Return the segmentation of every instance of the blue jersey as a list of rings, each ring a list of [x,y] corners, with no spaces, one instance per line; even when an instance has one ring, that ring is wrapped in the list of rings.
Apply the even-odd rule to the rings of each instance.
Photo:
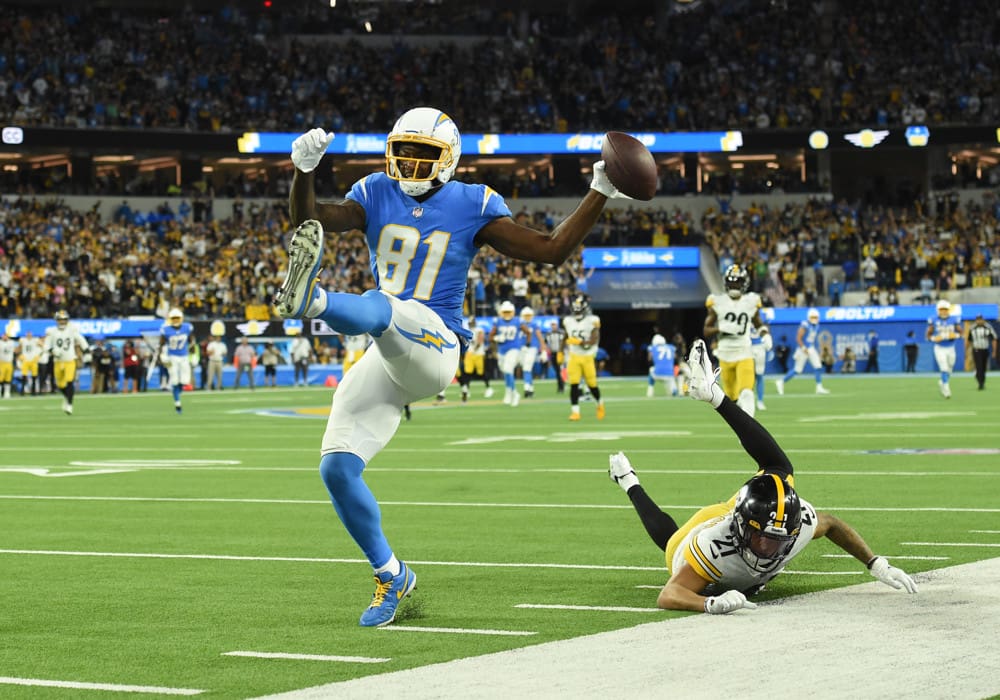
[[[651,345],[650,350],[653,366],[653,375],[659,377],[666,377],[673,376],[674,372],[676,349],[674,345],[670,344]]]
[[[801,322],[800,327],[805,329],[802,340],[805,347],[817,349],[819,330],[820,326],[819,323],[812,323],[807,320]]]
[[[189,339],[193,331],[192,324],[185,322],[178,327],[174,327],[168,323],[161,326],[161,335],[164,337],[168,355],[174,357],[187,357]]]
[[[933,316],[928,319],[928,324],[932,329],[931,337],[936,346],[944,348],[949,348],[954,347],[958,334],[955,327],[960,320],[951,316],[943,320],[938,316]]]
[[[498,354],[502,355],[508,351],[513,350],[518,350],[525,346],[525,335],[522,329],[522,323],[519,318],[515,317],[509,320],[499,317],[495,321],[494,326],[495,332],[493,338],[497,345]]]
[[[541,321],[536,319],[524,323],[527,329],[527,334],[526,346],[533,347],[540,351],[541,349],[541,343],[539,339],[542,332]]]
[[[361,205],[366,213],[366,236],[368,243],[372,270],[378,289],[402,299],[414,299],[422,302],[439,314],[446,326],[466,339],[471,337],[462,313],[469,268],[478,250],[473,239],[485,225],[498,218],[512,215],[501,196],[486,185],[475,185],[450,181],[422,203],[403,193],[398,184],[383,173],[375,173],[356,182],[347,197]]]

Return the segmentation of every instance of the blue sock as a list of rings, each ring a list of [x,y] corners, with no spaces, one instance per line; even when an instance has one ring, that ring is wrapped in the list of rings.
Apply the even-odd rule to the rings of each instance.
[[[504,374],[505,387],[509,390],[513,392],[515,388],[515,374]]]
[[[655,380],[651,372],[648,375],[648,385],[652,387],[655,386]]]
[[[526,386],[531,386],[533,383],[533,371],[525,371],[523,375],[523,381]]]
[[[765,389],[764,384],[765,375],[759,373],[756,377],[756,392],[758,401],[763,402]]]
[[[815,378],[816,384],[821,384],[822,382],[822,378],[823,372],[822,368],[820,368],[815,370]]]
[[[942,371],[941,374],[941,382],[944,383],[949,383],[950,373]]]
[[[784,376],[783,381],[786,382],[790,381],[796,374],[795,369],[791,370]]]
[[[182,389],[182,385],[173,385],[172,390],[173,397],[175,402],[180,400]]]
[[[382,566],[392,557],[392,551],[382,531],[380,509],[374,496],[362,477],[365,462],[356,455],[344,451],[323,455],[320,464],[320,472],[338,516],[351,536],[363,551],[373,568]]]
[[[366,333],[378,338],[388,328],[392,315],[391,304],[381,292],[370,290],[361,295],[336,292],[320,292],[327,294],[327,307],[318,317],[337,332],[349,335],[360,335]]]

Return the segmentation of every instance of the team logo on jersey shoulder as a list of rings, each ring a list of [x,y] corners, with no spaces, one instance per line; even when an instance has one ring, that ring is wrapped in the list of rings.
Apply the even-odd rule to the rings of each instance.
[[[456,346],[456,342],[447,342],[446,338],[438,331],[431,331],[422,327],[417,333],[407,331],[395,324],[396,330],[400,332],[403,336],[412,341],[426,347],[435,349],[442,353],[444,349],[450,349]]]

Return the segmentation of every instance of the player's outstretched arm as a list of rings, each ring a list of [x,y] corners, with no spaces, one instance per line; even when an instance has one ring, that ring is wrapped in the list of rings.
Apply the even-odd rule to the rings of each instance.
[[[861,536],[847,523],[832,515],[822,512],[817,514],[818,520],[812,539],[826,537],[843,550],[865,564],[871,575],[883,583],[898,590],[905,590],[909,593],[917,593],[917,586],[911,577],[902,570],[889,564],[888,560],[882,556],[876,556]]]
[[[315,128],[297,137],[292,144],[291,158],[295,168],[289,199],[289,207],[292,224],[296,226],[308,219],[316,219],[322,224],[325,230],[338,232],[363,228],[365,220],[364,208],[352,199],[337,203],[327,202],[318,203],[315,198],[315,171],[335,135],[319,128]]]
[[[739,591],[731,590],[717,596],[703,597],[698,591],[703,590],[708,582],[701,578],[686,562],[671,577],[661,591],[657,600],[657,606],[662,609],[701,612],[712,614],[725,614],[743,608],[750,609],[757,608],[756,604],[746,599],[745,595]]]

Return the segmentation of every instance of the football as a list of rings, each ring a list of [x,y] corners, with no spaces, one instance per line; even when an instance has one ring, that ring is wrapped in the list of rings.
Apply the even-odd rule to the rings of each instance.
[[[640,141],[628,134],[616,131],[606,132],[601,151],[601,156],[605,163],[605,170],[609,180],[621,193],[638,200],[647,201],[653,198],[658,187],[657,168],[653,155]]]

